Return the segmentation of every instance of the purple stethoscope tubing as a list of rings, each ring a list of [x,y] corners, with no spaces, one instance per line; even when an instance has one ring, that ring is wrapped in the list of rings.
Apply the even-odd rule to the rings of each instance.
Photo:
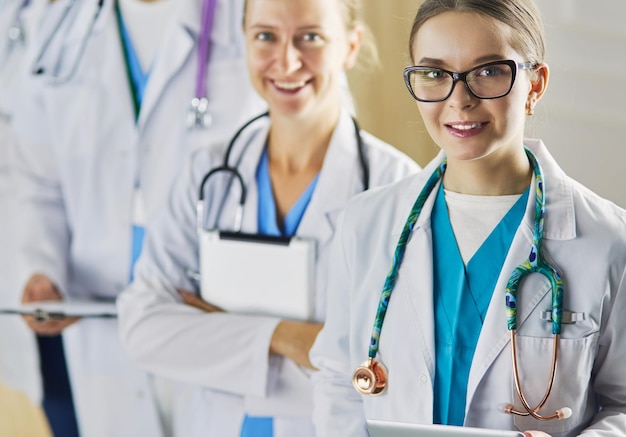
[[[195,96],[198,98],[207,97],[206,76],[211,47],[210,44],[210,38],[214,25],[217,0],[204,0],[202,12],[202,26],[199,40],[198,61],[198,66],[196,80],[196,89]]]

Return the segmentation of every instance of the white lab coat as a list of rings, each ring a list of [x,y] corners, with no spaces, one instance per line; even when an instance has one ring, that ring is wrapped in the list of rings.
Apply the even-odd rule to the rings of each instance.
[[[626,359],[626,212],[594,194],[564,174],[541,142],[528,140],[527,145],[535,151],[544,173],[546,205],[543,254],[560,269],[564,282],[564,310],[583,314],[584,320],[563,326],[554,389],[543,411],[549,413],[566,406],[574,411],[570,419],[541,422],[500,413],[497,406],[512,402],[521,407],[514,388],[509,334],[506,323],[504,291],[511,271],[528,258],[530,251],[535,209],[533,185],[523,223],[516,234],[498,280],[477,346],[469,376],[465,425],[497,429],[542,430],[556,437],[574,436],[586,428],[585,436],[626,435],[626,381],[623,370]],[[398,238],[415,199],[435,167],[444,158],[441,154],[418,175],[387,188],[361,196],[349,204],[339,226],[331,257],[335,260],[327,288],[329,299],[327,321],[311,352],[312,363],[322,370],[314,375],[314,419],[319,436],[366,436],[365,418],[432,424],[435,357],[432,285],[433,276],[430,215],[436,190],[427,201],[410,238],[382,329],[378,358],[388,369],[388,388],[381,396],[361,396],[351,386],[352,372],[367,359],[372,326],[382,288]],[[533,275],[522,281],[518,296],[518,344],[523,388],[532,405],[539,401],[547,386],[552,348],[551,323],[541,319],[540,313],[551,308],[551,295],[548,282],[543,276]]]
[[[202,385],[207,388],[199,397],[198,409],[205,424],[205,436],[238,437],[244,413],[253,416],[274,416],[275,437],[312,434],[311,413],[312,403],[309,373],[289,360],[268,355],[270,340],[279,319],[275,317],[216,313],[208,314],[182,304],[176,289],[197,290],[196,285],[187,277],[187,271],[198,271],[198,241],[196,231],[196,206],[201,179],[209,170],[221,164],[225,147],[221,145],[198,153],[173,193],[167,213],[150,228],[146,249],[138,263],[135,282],[118,297],[122,341],[133,360],[150,371],[180,380]],[[297,231],[298,236],[315,238],[317,245],[317,262],[314,319],[322,322],[325,317],[325,283],[329,243],[334,232],[337,216],[348,199],[363,190],[363,180],[358,158],[355,131],[349,115],[344,111],[333,134],[315,190]],[[257,233],[258,197],[255,172],[266,141],[269,123],[266,118],[246,131],[231,156],[231,164],[236,164],[249,191],[244,210],[242,232]],[[417,165],[403,154],[362,131],[366,158],[369,163],[371,188],[389,183],[418,170]],[[228,178],[216,177],[206,185],[206,226],[232,231],[240,192],[239,187],[226,185]]]
[[[19,202],[21,276],[24,280],[37,271],[49,276],[67,298],[114,298],[127,285],[130,275],[132,198],[136,177],[141,181],[146,220],[150,222],[165,205],[168,191],[181,165],[196,148],[224,139],[247,118],[264,110],[265,105],[253,91],[249,83],[244,57],[241,24],[243,1],[218,0],[208,73],[209,110],[213,117],[211,128],[188,131],[185,122],[196,81],[197,50],[202,0],[186,0],[178,2],[175,16],[164,30],[164,41],[154,61],[137,124],[112,0],[107,0],[90,37],[75,75],[66,84],[52,85],[47,76],[32,76],[25,85],[26,93],[16,112],[15,124],[20,143],[16,153],[16,172]],[[91,319],[81,321],[63,332],[64,342],[81,437],[161,436],[147,375],[129,363],[119,344],[116,320]],[[78,2],[77,12],[60,30],[61,37],[53,40],[42,61],[52,72],[56,67],[63,76],[74,63],[98,2]],[[41,33],[46,36],[58,18],[58,10],[46,14]],[[50,8],[63,8],[63,2],[55,2]],[[184,427],[178,435],[187,435]]]
[[[15,211],[11,195],[13,188],[11,178],[10,155],[14,138],[11,123],[15,107],[19,98],[17,92],[19,80],[25,74],[29,66],[25,59],[26,48],[32,42],[44,6],[47,0],[35,0],[22,8],[22,1],[8,0],[0,0],[0,279],[0,305],[13,305],[18,297],[18,279],[15,274],[13,260],[15,251],[14,246]],[[41,384],[38,374],[38,358],[33,352],[36,346],[33,335],[19,316],[0,315],[0,381],[27,395],[32,402],[37,403],[41,402]],[[8,37],[10,28],[14,27],[18,18],[22,25],[22,41],[11,44]]]

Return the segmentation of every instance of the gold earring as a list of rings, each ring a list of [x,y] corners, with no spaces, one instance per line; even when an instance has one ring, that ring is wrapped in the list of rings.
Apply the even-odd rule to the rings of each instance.
[[[526,102],[525,110],[525,114],[528,116],[532,116],[534,113],[534,109],[532,103],[529,101]]]

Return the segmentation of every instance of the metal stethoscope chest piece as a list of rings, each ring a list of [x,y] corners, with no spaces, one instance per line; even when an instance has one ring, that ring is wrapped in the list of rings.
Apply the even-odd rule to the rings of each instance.
[[[557,364],[559,337],[561,329],[563,306],[563,285],[562,280],[556,268],[545,261],[540,253],[545,213],[544,183],[541,169],[535,156],[530,150],[525,149],[535,176],[535,219],[531,252],[527,261],[515,269],[508,282],[506,292],[507,326],[510,332],[513,363],[513,372],[516,390],[524,411],[517,410],[510,403],[501,408],[502,412],[515,415],[530,416],[538,420],[565,419],[571,416],[572,412],[568,407],[560,408],[550,415],[542,416],[539,412],[548,400],[554,381]],[[516,343],[517,315],[517,292],[521,279],[533,273],[543,274],[550,282],[552,293],[552,328],[554,339],[550,378],[546,391],[541,401],[534,407],[528,403],[521,387],[519,374]],[[435,170],[426,183],[415,202],[408,217],[396,246],[392,265],[384,283],[375,318],[367,360],[353,372],[353,387],[360,393],[366,395],[379,395],[385,390],[387,383],[387,371],[383,365],[376,360],[382,326],[389,302],[398,274],[410,235],[429,195],[445,171],[447,164],[445,159]]]
[[[198,46],[198,63],[196,75],[196,82],[195,95],[192,99],[187,114],[187,127],[190,131],[196,128],[207,128],[212,124],[213,120],[212,115],[208,112],[209,104],[207,86],[207,70],[210,57],[210,38],[215,20],[215,13],[217,0],[204,0],[202,12],[202,23]]]
[[[354,387],[359,393],[369,395],[379,395],[385,390],[387,383],[387,370],[383,365],[372,358],[368,358],[364,363],[355,370],[352,381]]]

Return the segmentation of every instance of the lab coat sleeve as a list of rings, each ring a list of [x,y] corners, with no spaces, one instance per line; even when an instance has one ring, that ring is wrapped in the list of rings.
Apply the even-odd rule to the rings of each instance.
[[[169,203],[161,217],[153,224],[148,226],[145,246],[135,271],[135,280],[118,298],[119,321],[121,340],[130,358],[140,367],[151,372],[178,380],[239,395],[266,396],[268,391],[269,347],[271,338],[279,319],[273,317],[240,315],[224,313],[207,313],[183,304],[176,289],[191,291],[197,287],[188,279],[187,271],[198,271],[198,245],[196,231],[195,207],[201,176],[194,178],[194,171],[189,171],[187,175],[180,178],[172,192]],[[197,177],[215,166],[216,161],[203,163],[195,173]],[[222,194],[216,196],[215,202],[221,201]],[[208,199],[209,209],[213,203]]]
[[[66,268],[71,236],[66,213],[54,146],[51,141],[43,84],[38,79],[29,75],[23,79],[20,89],[20,102],[15,112],[14,121],[16,140],[13,156],[15,197],[17,260],[19,284],[23,284],[33,273],[42,273],[49,277],[62,294],[66,290],[67,272]]]
[[[350,290],[352,290],[351,271],[349,260],[346,250],[345,216],[343,213],[338,220],[338,226],[332,244],[330,257],[333,261],[329,267],[328,279],[326,287],[327,295],[327,316],[324,327],[318,336],[310,354],[311,362],[320,370],[312,374],[314,402],[313,418],[318,436],[329,436],[342,435],[354,437],[368,435],[365,424],[362,396],[356,392],[352,386],[351,379],[353,370],[350,358],[350,349],[349,331],[353,320],[352,313],[355,309],[350,303]]]

